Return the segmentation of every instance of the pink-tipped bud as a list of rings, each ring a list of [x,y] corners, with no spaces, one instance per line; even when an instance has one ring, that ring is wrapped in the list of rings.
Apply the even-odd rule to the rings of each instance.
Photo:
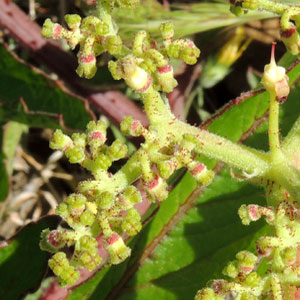
[[[251,221],[255,221],[259,220],[262,216],[266,216],[266,221],[270,224],[272,224],[274,220],[275,216],[273,208],[269,207],[265,207],[257,205],[251,204],[253,205],[242,205],[239,210],[238,213],[244,225],[249,225]]]
[[[49,241],[50,244],[57,248],[62,244],[60,238],[61,238],[60,234],[61,235],[57,230],[52,230],[54,231],[51,231],[48,237]]]
[[[117,233],[113,233],[111,236],[106,239],[106,249],[108,252],[110,256],[110,262],[113,264],[118,264],[122,262],[130,255],[131,251],[131,249],[126,246],[123,240]]]
[[[58,24],[55,24],[53,28],[53,37],[54,39],[58,39],[62,37],[61,36],[62,26]]]
[[[142,182],[144,188],[150,197],[150,200],[156,201],[155,200],[161,201],[167,198],[168,194],[166,181],[161,178],[158,174],[155,174],[155,176],[152,180],[148,181],[143,180]]]
[[[299,34],[296,29],[296,26],[292,25],[291,26],[291,27],[285,30],[281,31],[281,38],[287,49],[294,55],[298,55],[300,51],[300,39]]]
[[[90,140],[98,139],[99,140],[103,142],[103,143],[105,142],[105,138],[101,132],[97,131],[96,131],[92,133],[89,138],[90,138]]]
[[[190,172],[197,181],[199,183],[206,186],[210,184],[212,181],[214,177],[214,173],[212,170],[208,170],[206,166],[202,163],[198,162],[192,162],[188,167]]]

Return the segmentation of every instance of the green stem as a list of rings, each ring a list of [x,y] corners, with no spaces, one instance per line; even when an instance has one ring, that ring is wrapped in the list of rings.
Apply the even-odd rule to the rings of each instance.
[[[266,0],[262,0],[260,1],[259,1],[257,9],[261,10],[260,9],[268,11],[281,15],[283,14],[285,10],[289,9],[289,6],[281,3],[274,3],[274,1]]]
[[[237,144],[227,139],[177,120],[167,108],[158,92],[151,87],[148,92],[142,95],[145,110],[151,125],[157,127],[159,139],[163,139],[165,137],[171,137],[178,142],[180,142],[184,134],[191,134],[195,136],[199,142],[196,151],[208,157],[224,162],[233,167],[235,167],[253,176],[262,176],[269,170],[269,155],[246,146]]]
[[[280,147],[279,132],[279,104],[277,100],[276,99],[276,94],[271,92],[270,97],[269,119],[269,126],[268,133],[269,141],[269,145],[271,156],[271,161],[274,162],[280,161],[283,159],[283,155]]]
[[[184,131],[195,136],[199,142],[198,146],[196,147],[195,151],[206,156],[223,162],[233,167],[237,168],[246,173],[251,177],[263,176],[268,171],[269,167],[269,154],[250,148],[244,145],[237,144],[227,139],[214,134],[207,131],[192,126],[182,122],[178,125],[177,132],[181,132]]]

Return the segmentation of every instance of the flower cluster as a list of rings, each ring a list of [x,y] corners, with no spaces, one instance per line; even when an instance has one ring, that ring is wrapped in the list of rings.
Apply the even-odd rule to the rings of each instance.
[[[42,30],[45,37],[65,38],[72,49],[80,43],[78,75],[88,78],[94,76],[96,69],[96,56],[107,51],[117,59],[109,62],[109,69],[116,80],[123,79],[140,97],[151,126],[145,128],[139,121],[127,116],[121,124],[121,131],[126,135],[141,137],[145,140],[136,152],[128,158],[126,145],[117,139],[110,145],[106,144],[106,126],[102,121],[89,123],[85,133],[74,133],[71,138],[57,129],[50,142],[50,147],[64,152],[70,163],[76,163],[91,172],[93,179],[79,183],[76,191],[57,207],[56,212],[70,227],[61,226],[51,231],[47,229],[42,232],[41,248],[55,254],[50,260],[49,265],[63,286],[75,283],[79,276],[78,268],[93,270],[100,265],[102,258],[98,248],[100,243],[105,248],[110,264],[122,263],[130,254],[131,249],[125,245],[124,238],[135,235],[142,229],[141,216],[136,205],[142,201],[142,193],[133,185],[139,179],[148,201],[155,203],[162,201],[168,197],[167,179],[179,168],[185,167],[200,185],[209,185],[215,174],[196,158],[198,153],[223,162],[239,170],[264,186],[267,194],[268,208],[255,205],[242,206],[238,212],[245,225],[262,217],[274,228],[274,235],[261,237],[257,242],[257,256],[247,251],[240,251],[223,272],[232,280],[215,280],[211,287],[199,290],[196,300],[221,299],[282,299],[286,295],[298,293],[300,273],[297,259],[299,235],[299,205],[296,201],[300,196],[300,171],[293,163],[293,156],[299,147],[299,138],[300,118],[282,145],[280,138],[278,119],[280,104],[285,101],[289,93],[288,79],[283,68],[277,66],[274,59],[274,45],[270,64],[266,66],[262,82],[270,96],[269,131],[268,129],[270,151],[266,153],[232,142],[227,139],[177,120],[171,112],[164,92],[172,91],[177,84],[170,61],[172,57],[188,64],[195,64],[200,51],[191,40],[174,38],[173,26],[169,23],[161,25],[162,42],[156,43],[145,30],[137,33],[134,39],[132,49],[125,47],[117,33],[117,27],[109,15],[115,4],[124,7],[134,7],[139,1],[98,0],[98,17],[90,16],[83,19],[76,15],[66,15],[69,31],[47,19]],[[284,31],[289,30],[295,25],[289,20],[299,21],[297,8],[276,4],[272,7],[269,0],[232,1],[233,10],[238,13],[242,10],[259,8],[272,10],[282,15],[281,25]],[[286,35],[285,43],[295,53],[298,48],[298,38]],[[255,271],[263,258],[270,266],[269,271],[263,277]],[[110,169],[113,162],[124,158],[128,159],[121,169],[113,174]],[[64,247],[73,247],[74,251],[67,257]],[[239,47],[242,40],[238,39],[234,45]]]
[[[297,6],[292,6],[267,0],[230,0],[231,10],[233,13],[239,16],[248,11],[249,10],[266,10],[282,16],[280,24],[281,26],[281,39],[285,45],[288,51],[290,51],[294,55],[298,55],[300,52],[300,33],[299,29],[300,21],[300,8]]]
[[[49,262],[49,266],[58,277],[62,285],[74,283],[78,277],[78,273],[75,269],[82,267],[93,270],[102,262],[97,249],[98,245],[96,238],[101,234],[106,249],[109,254],[111,264],[117,264],[129,256],[130,250],[125,244],[120,235],[124,232],[129,236],[137,234],[141,229],[141,216],[133,206],[142,200],[140,192],[133,186],[129,185],[122,190],[118,190],[118,182],[114,185],[104,184],[110,180],[111,174],[107,171],[113,162],[125,157],[127,153],[127,147],[117,139],[109,146],[105,145],[106,137],[106,127],[104,123],[91,121],[87,126],[87,133],[73,134],[71,138],[58,130],[54,134],[50,143],[51,148],[63,151],[71,163],[78,163],[92,173],[95,180],[86,181],[79,184],[77,193],[71,195],[57,207],[56,212],[68,225],[71,229],[61,227],[51,232],[47,229],[42,232],[41,248],[55,254]],[[63,252],[57,252],[65,246],[74,246],[74,252],[69,262]]]
[[[117,28],[109,14],[115,4],[133,8],[139,1],[98,1],[99,17],[91,16],[82,19],[77,15],[67,15],[65,18],[70,30],[64,29],[61,25],[52,23],[49,19],[46,20],[42,31],[44,36],[59,39],[64,38],[72,49],[79,43],[81,48],[78,53],[79,63],[76,73],[87,78],[94,76],[96,69],[96,57],[106,50],[118,60],[109,62],[109,69],[115,79],[123,79],[132,89],[141,94],[151,125],[148,129],[142,126],[140,122],[128,117],[121,123],[121,129],[125,135],[142,136],[145,140],[141,147],[116,174],[112,174],[109,170],[113,162],[127,157],[127,146],[117,139],[110,146],[106,145],[106,125],[102,122],[89,122],[85,133],[76,133],[69,137],[60,130],[56,130],[50,142],[50,148],[63,151],[71,163],[77,163],[92,173],[94,179],[79,183],[76,193],[71,195],[57,207],[56,212],[68,225],[70,229],[60,227],[55,231],[44,230],[42,234],[41,248],[55,254],[48,263],[62,285],[73,284],[79,276],[77,269],[84,267],[90,270],[94,269],[102,262],[97,247],[100,238],[109,256],[109,263],[116,264],[122,262],[130,255],[130,249],[126,246],[123,237],[136,235],[142,228],[141,217],[134,205],[142,201],[141,193],[132,185],[140,176],[142,186],[151,202],[161,201],[167,198],[168,194],[167,178],[178,168],[185,166],[197,180],[203,184],[207,184],[213,179],[213,172],[207,169],[204,164],[192,161],[194,144],[181,136],[175,136],[172,131],[160,131],[159,124],[173,117],[168,113],[164,116],[155,105],[149,105],[148,102],[155,101],[158,105],[162,100],[159,91],[171,92],[177,84],[173,76],[173,69],[170,63],[170,58],[181,59],[190,64],[195,63],[200,52],[193,42],[185,39],[173,40],[173,26],[169,23],[161,25],[163,41],[159,45],[144,31],[138,33],[134,40],[132,50],[123,45],[121,39],[117,34]],[[66,246],[74,246],[74,252],[68,259],[62,250]]]
[[[241,251],[236,255],[236,259],[228,264],[223,271],[223,274],[231,278],[231,281],[223,280],[214,280],[210,287],[200,290],[194,298],[198,300],[219,299],[226,299],[230,296],[234,299],[265,299],[269,294],[269,299],[295,299],[298,292],[296,286],[300,286],[300,267],[297,258],[299,251],[300,229],[300,220],[299,216],[300,208],[299,204],[289,197],[285,200],[280,202],[276,208],[270,207],[264,207],[256,205],[243,205],[239,210],[239,215],[244,225],[249,225],[250,221],[255,221],[264,216],[268,224],[273,227],[275,232],[273,236],[263,236],[258,239],[256,244],[257,256],[248,251]],[[258,275],[257,270],[263,261],[269,265],[267,272],[264,276]]]
[[[177,82],[173,76],[173,69],[169,59],[172,58],[180,59],[189,64],[195,64],[200,54],[200,50],[196,47],[192,41],[184,39],[173,40],[174,31],[172,23],[167,23],[160,26],[160,29],[163,37],[163,41],[160,46],[153,40],[151,38],[147,32],[141,31],[136,34],[133,44],[133,49],[132,54],[126,56],[115,61],[110,61],[109,68],[114,78],[118,80],[123,78],[132,89],[139,93],[144,92],[152,85],[156,91],[171,92],[177,84]]]

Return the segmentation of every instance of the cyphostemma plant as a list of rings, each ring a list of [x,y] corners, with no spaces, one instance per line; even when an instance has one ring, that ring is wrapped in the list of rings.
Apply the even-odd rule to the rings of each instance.
[[[57,207],[56,211],[70,227],[62,226],[53,231],[45,230],[42,234],[41,248],[55,254],[49,261],[50,267],[57,276],[61,285],[74,284],[79,276],[78,268],[95,269],[101,262],[97,239],[101,239],[109,257],[108,263],[117,264],[125,260],[132,250],[124,243],[123,237],[136,235],[142,228],[141,217],[135,206],[142,201],[141,193],[134,185],[139,179],[149,201],[154,203],[162,201],[168,197],[167,179],[177,170],[184,167],[191,173],[200,185],[210,185],[215,173],[196,158],[198,154],[223,162],[240,171],[239,179],[248,180],[265,188],[267,206],[242,205],[238,212],[244,225],[263,217],[274,228],[272,236],[263,236],[257,240],[257,255],[244,251],[237,253],[235,261],[229,263],[223,272],[230,280],[214,280],[211,286],[198,291],[196,299],[277,299],[297,299],[300,293],[300,268],[298,260],[298,252],[300,237],[299,211],[300,189],[299,144],[300,119],[297,120],[285,139],[281,139],[278,121],[280,106],[287,99],[289,92],[288,78],[285,73],[285,69],[276,65],[273,46],[270,64],[265,67],[262,83],[269,94],[269,152],[263,152],[234,142],[178,120],[172,113],[164,93],[172,91],[177,84],[170,59],[180,59],[189,64],[195,64],[201,52],[189,39],[175,39],[172,23],[165,23],[160,26],[162,41],[156,43],[146,31],[141,31],[135,35],[131,49],[124,45],[118,33],[118,28],[110,14],[115,5],[134,8],[139,1],[109,1],[97,0],[97,14],[82,19],[77,15],[67,15],[65,19],[70,29],[46,20],[42,31],[45,36],[57,39],[64,38],[72,49],[79,45],[77,74],[90,79],[97,72],[96,57],[107,51],[115,58],[109,62],[108,67],[115,80],[124,79],[128,86],[139,94],[150,124],[148,129],[128,115],[121,124],[121,130],[126,135],[143,137],[144,141],[136,152],[128,157],[126,145],[117,139],[110,145],[106,145],[106,126],[102,121],[88,123],[85,133],[68,136],[58,129],[54,134],[50,143],[51,148],[63,151],[71,163],[77,163],[91,172],[93,178],[78,184],[77,191]],[[231,10],[239,15],[246,9],[266,9],[281,15],[282,38],[288,50],[295,54],[299,52],[299,30],[300,11],[298,7],[257,0],[253,1],[231,1]],[[118,172],[111,173],[110,168],[113,162],[122,158],[129,158]],[[255,272],[263,258],[270,266],[264,277]],[[74,248],[72,255],[68,258],[64,250],[66,246]]]

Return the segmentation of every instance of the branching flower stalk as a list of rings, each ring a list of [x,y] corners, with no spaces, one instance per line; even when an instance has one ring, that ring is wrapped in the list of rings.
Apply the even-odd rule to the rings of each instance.
[[[185,39],[174,40],[173,24],[167,23],[161,25],[162,42],[156,43],[145,30],[137,33],[130,49],[123,45],[115,23],[110,14],[115,4],[124,7],[135,7],[139,1],[111,1],[97,0],[97,15],[82,19],[77,15],[66,15],[69,30],[46,19],[43,29],[43,35],[57,39],[64,38],[73,49],[79,43],[77,74],[87,78],[93,77],[96,71],[96,56],[108,51],[115,59],[110,61],[108,67],[115,80],[123,79],[129,87],[139,94],[150,123],[148,129],[128,115],[121,124],[121,130],[126,135],[143,137],[144,141],[121,169],[114,174],[108,171],[114,161],[127,157],[127,147],[119,139],[106,146],[106,125],[100,121],[88,123],[85,134],[74,133],[71,138],[58,129],[50,141],[50,148],[63,151],[71,163],[77,163],[91,172],[93,179],[79,183],[77,191],[57,207],[56,212],[68,224],[69,228],[61,226],[53,231],[47,229],[42,232],[41,248],[55,254],[49,261],[49,265],[58,278],[61,285],[69,285],[75,283],[79,276],[78,268],[94,269],[102,262],[97,247],[97,238],[101,237],[111,264],[121,263],[131,254],[122,237],[136,235],[142,228],[141,217],[135,207],[143,198],[133,184],[140,180],[149,200],[155,203],[162,201],[168,197],[167,179],[178,169],[184,167],[191,173],[199,184],[206,186],[213,180],[214,172],[195,159],[198,153],[223,162],[245,174],[265,188],[268,206],[244,205],[238,211],[244,225],[263,217],[274,229],[274,235],[262,237],[257,241],[258,256],[246,251],[238,253],[235,260],[225,268],[224,274],[230,277],[231,281],[215,280],[211,287],[200,290],[195,299],[225,299],[229,296],[234,299],[295,299],[300,285],[300,267],[297,259],[300,237],[299,209],[300,195],[299,135],[300,131],[300,117],[287,136],[281,143],[278,120],[280,104],[285,101],[289,93],[288,79],[284,68],[276,66],[273,47],[270,64],[266,66],[262,82],[270,96],[269,131],[270,152],[258,151],[180,121],[171,112],[164,93],[171,92],[177,84],[170,61],[171,58],[180,59],[189,64],[195,64],[200,52],[192,41]],[[257,1],[253,3],[246,0],[232,3],[232,10],[239,13],[246,8],[271,9],[282,15],[283,36],[291,27],[290,17],[295,21],[297,35],[298,7],[269,5],[269,1]],[[263,257],[270,265],[270,270],[263,278],[255,271]],[[289,50],[299,48],[297,39],[289,37],[284,40]],[[69,258],[62,249],[67,246],[74,246],[74,253]]]

